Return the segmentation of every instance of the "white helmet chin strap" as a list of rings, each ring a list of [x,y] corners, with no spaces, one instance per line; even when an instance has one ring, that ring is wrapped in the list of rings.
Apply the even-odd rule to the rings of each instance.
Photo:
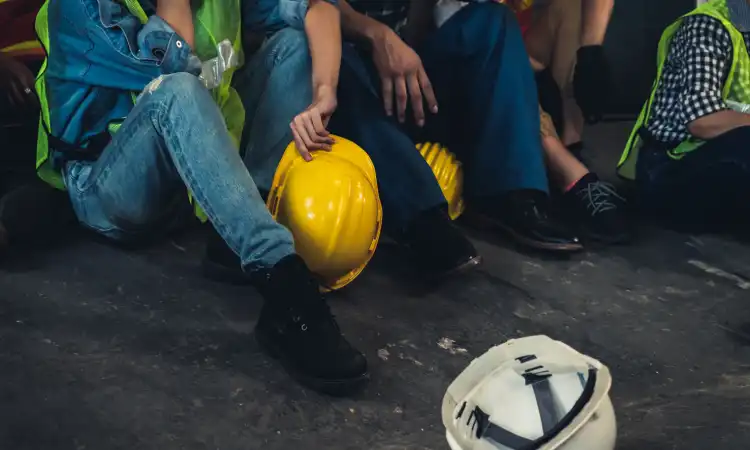
[[[448,442],[453,450],[540,450],[569,449],[567,443],[572,443],[569,450],[580,449],[612,449],[616,435],[614,414],[608,394],[611,384],[611,376],[607,367],[592,358],[579,353],[567,345],[544,336],[532,336],[509,341],[493,348],[472,362],[449,387],[443,402],[443,418]],[[585,439],[583,435],[600,436],[601,445],[578,447]],[[597,421],[596,413],[605,410],[606,418]]]

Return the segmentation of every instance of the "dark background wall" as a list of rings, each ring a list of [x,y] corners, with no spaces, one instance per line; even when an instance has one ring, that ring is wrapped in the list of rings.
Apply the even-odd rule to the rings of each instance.
[[[626,115],[637,115],[650,90],[655,73],[655,62],[657,45],[663,29],[677,18],[695,7],[695,0],[616,0],[614,12],[605,43],[605,47],[612,67],[616,88],[611,99],[610,114],[615,116]]]

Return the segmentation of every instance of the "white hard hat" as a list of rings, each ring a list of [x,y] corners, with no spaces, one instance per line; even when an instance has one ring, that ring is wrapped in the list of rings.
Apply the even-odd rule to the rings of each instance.
[[[448,443],[453,450],[614,450],[616,437],[616,423],[614,410],[608,394],[611,384],[611,377],[608,368],[598,361],[581,354],[565,344],[545,336],[533,336],[511,340],[491,349],[471,363],[450,385],[443,400],[442,417]]]

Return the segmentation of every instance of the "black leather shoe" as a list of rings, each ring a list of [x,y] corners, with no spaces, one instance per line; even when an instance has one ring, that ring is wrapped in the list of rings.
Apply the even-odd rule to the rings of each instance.
[[[366,357],[346,340],[319,289],[318,283],[299,256],[291,255],[277,263],[256,286],[266,300],[255,330],[255,337],[262,350],[279,361],[287,372],[305,386],[322,393],[334,396],[349,395],[363,388],[369,379]]]
[[[471,206],[472,212],[484,222],[503,231],[518,243],[535,249],[558,252],[575,252],[583,249],[581,242],[566,225],[550,216],[549,198],[545,192],[534,190],[517,190],[495,198],[486,198],[473,202]]]
[[[243,285],[251,283],[251,278],[241,269],[241,260],[228,246],[211,225],[206,240],[206,245],[204,257],[202,263],[202,271],[204,276],[211,280],[224,283]]]
[[[411,252],[417,266],[423,271],[433,276],[442,277],[472,269],[481,263],[481,258],[474,246],[452,222],[448,215],[440,208],[436,208],[421,213],[396,240]]]

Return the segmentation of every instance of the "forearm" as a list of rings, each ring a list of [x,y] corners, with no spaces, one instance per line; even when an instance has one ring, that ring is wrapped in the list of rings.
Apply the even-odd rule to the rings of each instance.
[[[308,12],[305,18],[305,31],[308,39],[312,62],[313,86],[315,90],[323,86],[331,87],[335,90],[338,84],[342,47],[340,13],[337,7],[323,0],[311,0]]]
[[[181,37],[186,41],[191,48],[194,48],[194,30],[192,10],[191,11],[190,0],[159,0],[157,3],[156,14],[160,17]]]
[[[581,46],[600,45],[603,43],[614,5],[614,0],[583,0],[582,5],[582,31]]]
[[[341,20],[342,30],[346,38],[356,41],[365,42],[371,42],[382,32],[388,30],[388,27],[382,23],[377,21],[358,12],[351,7],[346,0],[339,0],[339,7],[341,15]]]
[[[723,110],[700,118],[693,121],[688,124],[688,131],[695,137],[702,140],[712,139],[733,129],[745,126],[750,126],[750,115],[732,110]]]

